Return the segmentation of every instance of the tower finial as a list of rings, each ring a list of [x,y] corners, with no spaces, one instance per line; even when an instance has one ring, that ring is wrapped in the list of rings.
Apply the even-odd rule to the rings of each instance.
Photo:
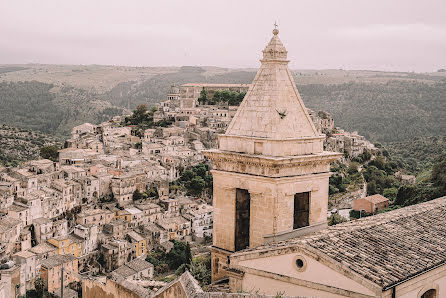
[[[277,35],[279,32],[278,28],[277,30],[278,26],[276,21],[274,24],[274,28],[273,33],[275,35]]]

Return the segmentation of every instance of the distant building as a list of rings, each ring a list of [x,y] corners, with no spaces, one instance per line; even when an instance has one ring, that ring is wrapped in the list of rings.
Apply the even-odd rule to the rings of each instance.
[[[403,174],[400,172],[396,172],[394,176],[398,180],[403,184],[406,185],[414,185],[416,182],[416,176],[411,175],[407,175]]]
[[[62,266],[63,266],[64,282],[65,288],[70,283],[78,280],[77,276],[78,272],[78,262],[77,258],[71,255],[53,255],[41,261],[40,276],[44,280],[45,284],[45,288],[50,292],[54,292],[61,289]]]
[[[389,200],[381,195],[379,194],[375,194],[375,195],[364,197],[366,198],[361,198],[353,201],[353,210],[358,211],[364,211],[371,214],[374,214],[388,207],[389,207]]]
[[[153,278],[154,270],[154,266],[150,263],[141,258],[137,258],[122,266],[112,272],[112,274],[116,274],[127,280],[149,279]]]
[[[201,204],[192,209],[188,210],[184,217],[190,219],[191,223],[191,227],[193,235],[198,238],[212,237],[213,231],[213,207],[209,205],[205,204]]]

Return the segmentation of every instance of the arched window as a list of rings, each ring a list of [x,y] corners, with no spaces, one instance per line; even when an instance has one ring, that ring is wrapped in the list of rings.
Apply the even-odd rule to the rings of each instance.
[[[437,298],[437,291],[434,289],[430,289],[428,290],[421,295],[420,298]]]

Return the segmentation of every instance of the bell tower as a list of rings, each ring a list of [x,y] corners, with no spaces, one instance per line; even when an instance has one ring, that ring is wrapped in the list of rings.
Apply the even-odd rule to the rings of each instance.
[[[218,136],[218,149],[204,151],[205,156],[213,161],[213,195],[214,217],[212,256],[212,281],[227,277],[228,256],[232,253],[246,248],[259,246],[265,243],[296,237],[327,227],[328,185],[330,163],[339,158],[342,154],[323,151],[324,135],[319,135],[312,122],[301,99],[288,66],[287,51],[278,36],[279,30],[276,28],[270,41],[264,50],[261,65],[245,97],[225,134]]]

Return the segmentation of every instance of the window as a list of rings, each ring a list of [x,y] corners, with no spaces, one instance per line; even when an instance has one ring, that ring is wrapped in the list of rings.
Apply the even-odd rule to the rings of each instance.
[[[296,229],[304,227],[309,225],[309,197],[310,193],[309,192],[305,192],[303,193],[298,193],[294,195],[294,216],[293,229]]]
[[[437,298],[437,291],[434,289],[429,289],[429,290],[423,293],[420,297],[421,298]]]
[[[236,208],[235,215],[236,219],[235,232],[235,252],[246,248],[249,246],[250,222],[250,195],[248,190],[242,189],[236,189]]]
[[[294,259],[294,265],[297,271],[302,272],[306,270],[307,264],[306,260],[303,256],[299,255],[296,255]]]

